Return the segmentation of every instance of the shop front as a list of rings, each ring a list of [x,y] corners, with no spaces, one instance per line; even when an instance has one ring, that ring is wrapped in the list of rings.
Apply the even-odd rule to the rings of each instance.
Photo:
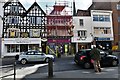
[[[31,50],[40,50],[41,48],[41,39],[39,38],[15,38],[17,39],[13,38],[15,39],[11,38],[6,38],[2,39],[2,47],[1,45],[2,49],[1,47],[2,57],[7,56],[15,56],[16,54],[20,54],[20,52],[23,52]]]
[[[71,47],[72,49],[71,44],[71,40],[69,39],[48,39],[47,47],[48,45],[50,49],[48,49],[48,53],[54,54],[53,53],[56,55],[58,54],[63,55],[67,55],[65,56],[72,54],[72,52]],[[51,52],[51,50],[52,50],[52,51]]]
[[[93,41],[93,39],[90,35],[90,37],[87,37],[83,39],[79,37],[72,37],[71,41],[72,39],[72,44],[73,42],[76,46],[76,52],[80,51],[82,49],[90,49]]]
[[[104,38],[96,37],[95,41],[96,39],[96,47],[103,50],[107,50],[112,49],[112,44],[113,38]]]

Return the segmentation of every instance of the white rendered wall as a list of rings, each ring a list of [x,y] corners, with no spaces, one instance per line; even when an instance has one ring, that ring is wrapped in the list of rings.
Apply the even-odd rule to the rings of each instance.
[[[110,22],[106,22],[100,21],[92,21],[92,26],[94,30],[94,27],[111,27],[111,34],[97,34],[99,35],[95,34],[94,33],[94,37],[106,37],[107,38],[108,37],[113,39],[113,30],[112,17],[112,11],[102,10],[91,10],[91,14],[92,20],[93,20],[93,15],[109,15],[110,17]]]
[[[73,42],[84,42],[76,39],[79,38],[78,35],[77,31],[78,32],[80,30],[86,30],[87,32],[87,39],[83,41],[85,42],[89,42],[87,41],[92,42],[92,38],[91,34],[93,34],[92,28],[91,17],[78,16],[74,16],[76,17],[73,17],[73,23],[74,27],[73,31],[74,35],[72,39]],[[79,20],[82,19],[83,19],[83,24],[85,25],[81,26],[79,24]]]

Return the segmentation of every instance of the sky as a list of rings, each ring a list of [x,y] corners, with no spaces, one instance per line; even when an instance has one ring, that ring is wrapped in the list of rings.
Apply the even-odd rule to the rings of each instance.
[[[19,0],[27,10],[35,1],[39,4],[42,9],[46,9],[46,5],[53,6],[55,3],[55,1],[68,1],[70,5],[72,1],[73,3],[73,0]],[[76,6],[76,10],[79,9],[85,10],[91,5],[92,1],[93,0],[75,0]],[[7,1],[9,0],[5,0]]]

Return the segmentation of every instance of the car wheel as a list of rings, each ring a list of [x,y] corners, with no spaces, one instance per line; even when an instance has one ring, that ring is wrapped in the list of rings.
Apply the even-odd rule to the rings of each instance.
[[[87,69],[91,67],[90,63],[89,62],[85,62],[83,67]]]
[[[46,62],[48,63],[49,59],[50,58],[46,58],[45,61]]]
[[[117,66],[118,64],[116,60],[113,60],[112,62],[112,66]]]
[[[22,63],[23,65],[27,63],[27,60],[26,59],[22,59],[21,61],[21,65]]]

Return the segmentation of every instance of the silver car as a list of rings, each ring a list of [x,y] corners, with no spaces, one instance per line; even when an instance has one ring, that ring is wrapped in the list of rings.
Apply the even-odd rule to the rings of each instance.
[[[24,52],[19,55],[17,55],[18,59],[19,62],[20,60],[21,64],[26,64],[28,62],[32,62],[35,61],[33,62],[42,61],[48,62],[50,58],[53,60],[54,60],[54,56],[53,55],[49,55],[48,53],[48,55],[42,52],[36,51],[27,51],[29,52]]]

